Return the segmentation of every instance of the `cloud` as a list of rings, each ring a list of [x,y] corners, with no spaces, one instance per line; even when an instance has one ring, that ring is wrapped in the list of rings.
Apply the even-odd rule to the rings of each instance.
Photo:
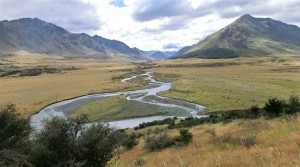
[[[143,22],[146,21],[168,17],[184,16],[194,18],[192,17],[198,16],[202,16],[206,14],[208,12],[195,9],[194,9],[188,1],[180,0],[161,0],[157,1],[149,0],[139,0],[143,2],[144,3],[138,3],[135,8],[135,12],[133,14],[133,18],[137,21]]]
[[[300,0],[290,0],[286,1],[278,0],[267,0],[263,1],[259,0],[0,0],[0,20],[9,20],[27,17],[36,17],[55,24],[64,28],[72,32],[85,33],[92,35],[99,35],[106,38],[119,40],[124,42],[131,47],[137,47],[143,50],[167,50],[167,44],[176,44],[179,46],[185,46],[197,43],[204,38],[229,24],[242,15],[247,13],[256,17],[268,17],[291,24],[300,25],[300,19],[299,14],[300,4]]]
[[[177,45],[179,44],[173,43],[169,43],[164,45],[163,44],[163,49],[176,49],[181,47]]]
[[[1,20],[6,19],[10,20],[15,19],[28,17],[32,18],[36,17],[48,22],[56,24],[70,31],[75,32],[85,32],[94,31],[100,29],[101,23],[99,19],[95,15],[97,9],[89,3],[85,3],[79,0],[23,0],[19,1],[9,0],[0,0],[0,9],[1,13],[0,18]]]

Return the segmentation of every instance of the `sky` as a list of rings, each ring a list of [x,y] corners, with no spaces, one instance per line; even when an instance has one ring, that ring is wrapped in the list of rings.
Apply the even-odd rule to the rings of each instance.
[[[300,26],[300,17],[299,13],[300,5],[300,0],[0,0],[0,20],[12,20],[22,18],[37,18],[57,25],[73,33],[86,33],[90,35],[98,35],[110,39],[114,39],[122,41],[131,47],[136,47],[143,50],[160,50],[167,51],[177,50],[183,47],[197,43],[204,38],[229,24],[244,14],[249,14],[255,17],[267,17],[287,23]]]

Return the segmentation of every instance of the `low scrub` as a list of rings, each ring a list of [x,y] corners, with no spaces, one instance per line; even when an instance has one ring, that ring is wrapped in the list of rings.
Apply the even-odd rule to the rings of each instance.
[[[227,112],[219,114],[212,114],[208,116],[210,117],[195,118],[191,117],[180,121],[181,122],[173,126],[170,127],[173,128],[183,128],[195,126],[202,124],[211,123],[217,123],[221,122],[226,123],[233,121],[231,120],[240,119],[256,119],[262,117],[264,117],[270,119],[285,115],[292,115],[300,112],[300,102],[298,97],[294,96],[290,96],[289,100],[286,103],[286,101],[275,98],[269,99],[268,101],[263,108],[259,108],[258,106],[252,106],[250,109],[246,110],[242,110]]]
[[[192,133],[190,133],[188,129],[180,129],[180,135],[172,138],[169,135],[167,131],[165,131],[161,133],[157,136],[149,136],[145,138],[145,143],[144,148],[149,151],[159,151],[166,148],[173,146],[177,146],[177,147],[181,146],[185,146],[189,144],[192,140],[193,136]]]
[[[130,134],[124,134],[123,140],[122,142],[122,146],[123,146],[127,149],[131,149],[135,147],[138,143],[138,138],[140,138],[142,134],[133,132]]]

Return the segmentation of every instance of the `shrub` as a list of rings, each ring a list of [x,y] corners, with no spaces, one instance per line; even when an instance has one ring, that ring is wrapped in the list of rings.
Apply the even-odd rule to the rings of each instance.
[[[76,137],[74,129],[75,129],[75,124],[62,118],[54,117],[53,119],[45,121],[45,124],[43,129],[35,135],[34,143],[38,145],[32,149],[30,156],[31,162],[36,166],[70,166],[73,164],[69,164],[68,161],[71,160],[75,161],[78,153],[76,142]]]
[[[288,114],[293,114],[297,112],[300,112],[300,105],[299,98],[296,96],[290,96],[288,103],[286,107],[286,111],[284,111]]]
[[[79,160],[84,162],[83,166],[88,166],[86,167],[95,166],[105,166],[108,161],[115,156],[115,151],[118,146],[120,146],[121,142],[121,136],[120,132],[119,132],[113,128],[112,128],[105,124],[99,123],[95,124],[83,131],[79,137],[78,142],[79,149],[77,150],[80,150],[80,156]]]
[[[9,104],[4,106],[0,109],[0,150],[6,149],[13,150],[20,152],[23,152],[28,151],[29,147],[29,136],[32,130],[30,124],[29,119],[24,118],[20,116],[21,115],[17,113],[16,106],[13,104]]]
[[[252,106],[251,107],[249,110],[249,114],[247,114],[248,119],[249,118],[253,118],[254,119],[260,117],[261,113],[260,112],[260,108],[256,105]]]
[[[128,149],[132,149],[134,147],[138,144],[138,139],[139,135],[134,132],[133,132],[129,135],[124,135],[124,139],[122,143],[122,145]]]
[[[189,144],[192,140],[193,137],[192,133],[190,133],[188,129],[181,129],[180,132],[180,136],[178,136],[174,138],[172,143],[177,146],[183,146]]]
[[[58,117],[54,117],[53,119],[45,121],[44,128],[34,136],[34,142],[35,144],[29,156],[31,162],[36,166],[48,166],[46,167],[57,166],[105,166],[108,161],[115,155],[115,151],[121,141],[120,132],[112,128],[105,124],[99,123],[94,124],[89,127],[83,126],[84,119],[80,119],[76,121],[67,120]]]
[[[286,105],[286,103],[282,100],[280,100],[276,98],[271,98],[273,99],[269,99],[267,103],[265,104],[264,109],[266,112],[272,116],[278,117],[279,116],[282,114]]]
[[[150,151],[159,151],[165,148],[170,147],[172,143],[171,142],[171,141],[167,132],[162,132],[164,133],[161,133],[158,137],[154,136],[147,137],[145,140],[145,143],[144,148]]]
[[[30,149],[30,143],[29,136],[32,130],[30,124],[29,119],[24,118],[20,116],[17,112],[15,104],[9,104],[4,106],[0,110],[0,166],[18,166],[20,163],[27,164],[26,157],[23,155],[28,153]]]

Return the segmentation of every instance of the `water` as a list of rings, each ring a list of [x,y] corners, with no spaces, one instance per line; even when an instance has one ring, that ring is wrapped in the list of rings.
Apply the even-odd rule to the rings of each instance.
[[[121,82],[126,82],[132,79],[139,77],[146,76],[150,82],[150,84],[156,85],[158,87],[151,88],[132,91],[123,91],[117,92],[88,95],[76,98],[55,103],[48,106],[43,109],[38,113],[31,116],[31,126],[38,130],[43,128],[43,120],[57,116],[67,119],[67,115],[68,115],[80,108],[81,106],[90,102],[108,97],[124,94],[128,94],[127,100],[133,100],[153,105],[159,105],[159,106],[176,108],[187,111],[189,117],[205,117],[197,115],[198,112],[203,110],[205,107],[197,104],[174,99],[165,97],[158,96],[157,93],[169,90],[171,86],[171,83],[161,82],[154,80],[151,72],[146,73],[121,80]],[[156,120],[162,120],[173,116],[148,116],[150,117],[134,118],[108,122],[109,124],[118,128],[132,128],[144,122],[150,122]],[[158,100],[149,100],[149,97],[154,97]],[[166,100],[173,101],[173,103],[162,102]]]

